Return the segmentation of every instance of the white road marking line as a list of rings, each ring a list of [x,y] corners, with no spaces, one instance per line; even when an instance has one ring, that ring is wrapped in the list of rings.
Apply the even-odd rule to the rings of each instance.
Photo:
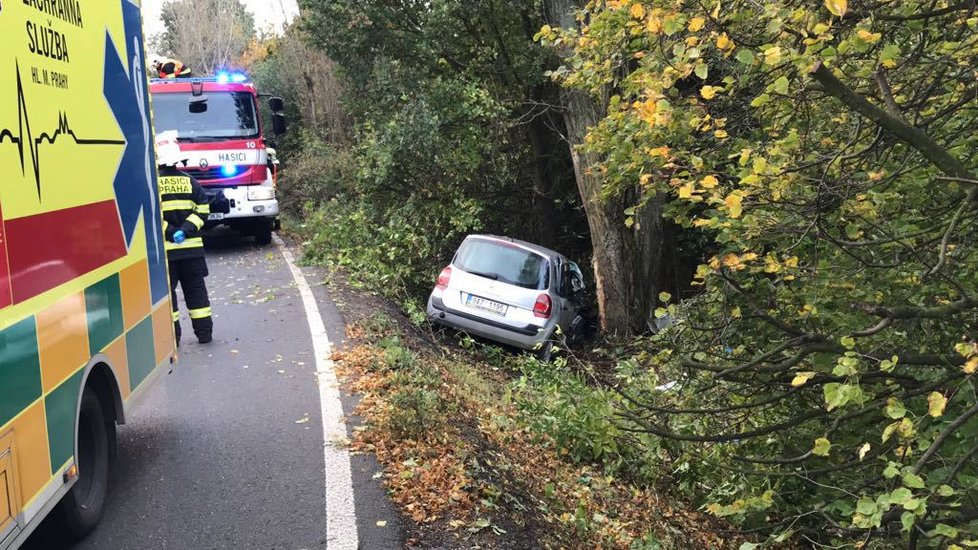
[[[302,300],[313,341],[322,416],[324,444],[327,529],[327,545],[330,550],[356,549],[359,545],[350,460],[349,454],[345,446],[347,435],[338,382],[334,369],[331,346],[315,297],[303,274],[296,265],[292,254],[278,235],[273,235],[274,240],[291,271]]]

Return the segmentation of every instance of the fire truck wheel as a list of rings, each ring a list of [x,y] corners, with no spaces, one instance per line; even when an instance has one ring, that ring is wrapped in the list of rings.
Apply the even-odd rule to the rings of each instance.
[[[78,422],[77,463],[79,475],[77,482],[59,503],[57,517],[65,536],[71,539],[80,539],[93,530],[103,514],[108,487],[111,451],[110,446],[114,438],[110,431],[116,430],[113,422],[107,422],[97,393],[90,388],[86,388],[83,393]]]
[[[272,241],[272,223],[267,220],[262,220],[256,224],[254,231],[256,245],[263,246],[269,245]]]

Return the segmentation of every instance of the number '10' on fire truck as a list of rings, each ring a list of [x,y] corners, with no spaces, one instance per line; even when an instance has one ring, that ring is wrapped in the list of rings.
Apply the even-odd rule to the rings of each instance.
[[[266,135],[259,112],[259,94],[253,82],[241,73],[220,73],[212,78],[153,79],[150,87],[156,132],[177,131],[180,148],[188,160],[184,171],[196,178],[212,198],[222,194],[229,202],[228,213],[221,213],[213,207],[208,226],[226,225],[246,235],[253,235],[260,246],[270,243],[272,230],[276,226],[279,207],[275,191],[276,167],[267,150],[272,144]],[[277,136],[286,132],[282,98],[271,97],[269,101],[273,134]]]

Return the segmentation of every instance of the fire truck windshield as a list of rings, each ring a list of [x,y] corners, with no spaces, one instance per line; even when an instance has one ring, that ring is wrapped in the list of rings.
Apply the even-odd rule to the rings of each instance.
[[[178,132],[178,138],[190,141],[211,141],[225,139],[250,139],[259,137],[258,123],[253,96],[245,92],[209,92],[205,94],[207,108],[201,112],[192,112],[190,108],[191,93],[157,93],[152,96],[152,107],[156,132],[160,132],[172,130]]]

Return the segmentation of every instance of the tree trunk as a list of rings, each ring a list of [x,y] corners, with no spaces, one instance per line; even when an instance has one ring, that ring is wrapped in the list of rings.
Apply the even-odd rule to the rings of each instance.
[[[578,188],[588,218],[593,250],[593,267],[602,329],[608,333],[622,335],[637,334],[647,330],[658,292],[663,241],[662,198],[652,199],[636,213],[633,228],[626,228],[624,210],[636,203],[639,192],[621,194],[611,197],[602,197],[603,177],[594,169],[603,159],[580,148],[590,128],[598,124],[606,114],[607,98],[592,98],[581,91],[563,88],[561,98]],[[580,6],[577,0],[544,0],[545,19],[549,25],[565,28],[578,28],[574,13]]]

